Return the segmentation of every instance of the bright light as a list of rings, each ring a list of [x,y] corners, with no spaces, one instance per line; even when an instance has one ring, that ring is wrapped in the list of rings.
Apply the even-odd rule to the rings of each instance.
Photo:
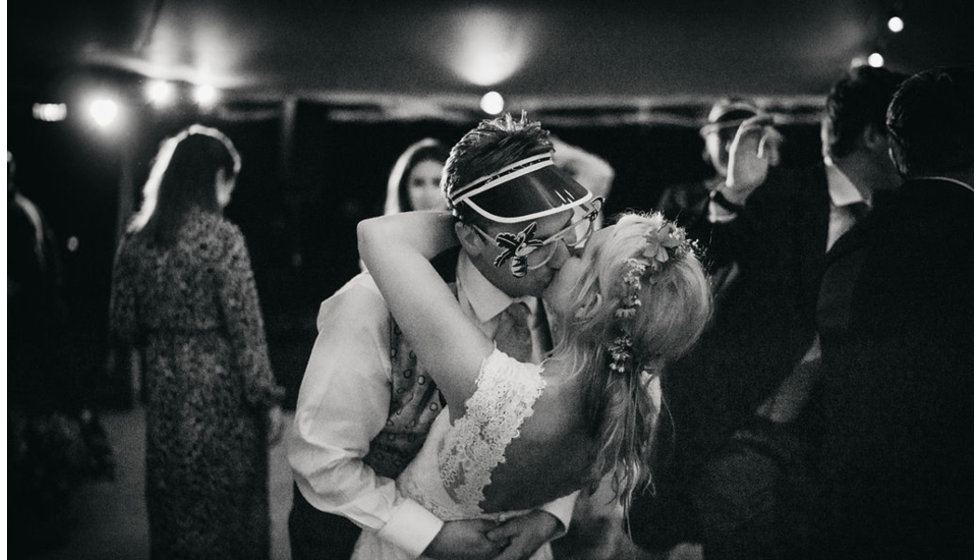
[[[89,111],[91,116],[97,125],[104,128],[113,124],[118,116],[119,110],[119,106],[114,100],[107,98],[100,98],[91,102],[89,106]]]
[[[170,104],[175,99],[175,86],[169,82],[161,80],[154,80],[147,83],[145,93],[150,102],[157,106],[162,106]]]
[[[897,33],[901,32],[904,28],[904,21],[899,16],[894,16],[889,19],[887,24],[890,31]]]
[[[504,100],[501,94],[495,91],[490,91],[481,98],[480,105],[482,110],[491,115],[497,115],[504,109]]]
[[[47,122],[56,122],[65,120],[67,116],[67,106],[63,103],[35,103],[33,106],[33,115],[35,119]]]
[[[455,15],[453,44],[444,51],[452,54],[448,63],[459,76],[473,84],[485,87],[492,86],[506,80],[522,67],[529,54],[529,39],[535,24],[532,17],[515,17],[506,13],[486,8],[470,9]]]
[[[884,66],[884,60],[882,55],[876,52],[868,55],[868,63],[870,66],[878,68]]]
[[[211,106],[216,102],[218,95],[217,89],[212,86],[204,84],[197,86],[194,90],[194,98],[201,106]]]

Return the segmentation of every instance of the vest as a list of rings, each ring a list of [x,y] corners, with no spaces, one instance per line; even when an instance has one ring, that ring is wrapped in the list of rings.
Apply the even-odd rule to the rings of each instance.
[[[442,397],[430,376],[418,366],[416,355],[409,346],[393,318],[389,316],[389,342],[391,397],[388,415],[385,425],[381,431],[370,443],[369,453],[362,460],[379,475],[394,479],[405,469],[421,448],[433,422],[443,407]],[[449,284],[454,292],[456,284]]]

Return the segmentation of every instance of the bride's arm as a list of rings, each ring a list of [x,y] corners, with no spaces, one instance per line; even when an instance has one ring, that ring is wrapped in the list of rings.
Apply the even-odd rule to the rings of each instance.
[[[433,378],[445,397],[454,418],[462,416],[466,399],[473,394],[483,359],[491,353],[494,343],[464,315],[454,295],[428,260],[458,243],[453,228],[453,217],[447,212],[409,212],[365,220],[359,223],[357,229],[360,255],[377,284],[401,330],[408,339],[420,362]]]

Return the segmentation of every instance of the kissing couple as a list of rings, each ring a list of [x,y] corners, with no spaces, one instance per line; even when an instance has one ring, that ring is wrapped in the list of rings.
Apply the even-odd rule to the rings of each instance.
[[[657,214],[624,214],[608,227],[600,227],[602,201],[554,166],[548,132],[524,116],[485,120],[454,145],[443,172],[443,190],[452,212],[413,212],[365,220],[357,226],[359,250],[367,269],[322,303],[317,321],[318,334],[301,386],[287,453],[296,483],[289,527],[293,559],[551,558],[550,541],[566,532],[578,492],[596,488],[601,478],[609,476],[618,499],[627,507],[632,493],[649,483],[649,463],[660,406],[659,376],[665,363],[677,358],[697,340],[711,313],[710,287],[692,245],[681,228]]]

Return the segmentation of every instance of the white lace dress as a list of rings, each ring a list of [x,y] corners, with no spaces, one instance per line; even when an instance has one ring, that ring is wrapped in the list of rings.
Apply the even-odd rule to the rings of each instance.
[[[467,401],[465,415],[451,425],[448,408],[444,408],[433,424],[422,449],[396,481],[402,495],[413,499],[443,520],[482,518],[500,521],[525,513],[529,510],[489,513],[483,512],[479,505],[484,499],[484,488],[490,484],[492,470],[503,461],[507,445],[519,435],[522,424],[532,413],[532,408],[545,386],[541,366],[518,361],[495,349],[484,361],[477,382],[477,389]],[[391,560],[412,558],[407,552],[364,530],[356,544],[352,560]],[[532,560],[548,560],[552,558],[550,547],[546,545],[532,556]]]

